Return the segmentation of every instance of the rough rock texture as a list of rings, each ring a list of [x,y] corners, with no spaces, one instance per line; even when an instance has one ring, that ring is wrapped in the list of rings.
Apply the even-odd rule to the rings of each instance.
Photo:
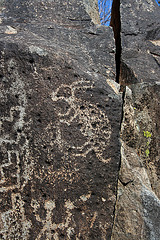
[[[110,239],[112,230],[117,190],[117,185],[120,157],[120,151],[119,132],[121,120],[122,97],[119,93],[119,86],[114,81],[116,72],[114,59],[115,47],[112,29],[94,25],[86,12],[82,1],[75,0],[65,1],[60,0],[36,1],[22,0],[14,1],[1,1],[0,50],[0,77],[1,91],[0,98],[1,120],[0,124],[1,130],[0,177],[0,239],[41,239],[97,239]]]
[[[121,39],[122,49],[121,62],[120,83],[124,85],[132,84],[138,82],[147,82],[160,81],[160,9],[154,0],[134,0],[136,1],[128,0],[121,0],[120,8],[121,22]]]
[[[113,0],[111,23],[112,28],[93,24],[99,22],[96,1],[84,0],[34,0],[0,0],[0,111],[1,115],[0,126],[0,239],[49,240],[69,239],[74,240],[110,240],[160,240],[160,137],[160,83],[160,24],[159,20],[160,10],[153,0]]]
[[[91,18],[93,22],[93,23],[98,24],[100,24],[100,18],[98,9],[97,0],[83,0],[85,8],[87,12]]]
[[[119,81],[122,86],[127,86],[123,94],[124,98],[123,117],[121,128],[121,166],[119,174],[117,203],[116,205],[114,225],[112,235],[112,240],[159,240],[160,238],[160,137],[160,54],[160,8],[156,5],[155,1],[148,1],[139,0],[133,1],[127,0],[120,0],[120,9],[121,21],[114,25],[116,31],[121,23],[121,46],[117,45],[118,51],[121,53],[118,60],[120,65]],[[113,12],[115,15],[116,7],[113,7]]]
[[[122,143],[121,156],[121,167],[119,175],[118,192],[118,197],[117,201],[115,223],[112,238],[116,240],[139,239],[153,239],[158,240],[160,236],[160,159],[160,93],[160,83],[154,84],[140,83],[142,84],[131,85],[129,90],[127,86],[125,97],[124,114],[121,132]]]

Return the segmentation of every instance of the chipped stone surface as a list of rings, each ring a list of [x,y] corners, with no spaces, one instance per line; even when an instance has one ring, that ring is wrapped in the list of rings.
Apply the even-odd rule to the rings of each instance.
[[[112,238],[116,240],[126,239],[153,239],[158,240],[160,235],[160,176],[159,158],[160,156],[160,141],[159,137],[160,133],[160,108],[159,104],[160,100],[160,84],[150,84],[144,83],[133,85],[126,89],[124,111],[121,136],[122,140],[121,159],[121,167],[119,176],[118,191],[118,195],[116,209],[115,221]]]
[[[47,239],[110,239],[112,230],[117,189],[117,185],[120,157],[120,150],[119,133],[121,117],[122,98],[117,85],[112,83],[115,78],[115,62],[114,57],[115,49],[112,29],[94,25],[86,12],[82,1],[28,1],[8,1],[4,2],[1,12],[2,22],[0,28],[1,39],[0,44],[0,78],[1,90],[0,97],[1,117],[0,126],[1,130],[0,181],[0,239],[34,239],[38,240]],[[11,26],[18,33],[14,34],[7,34],[5,30],[7,26]]]

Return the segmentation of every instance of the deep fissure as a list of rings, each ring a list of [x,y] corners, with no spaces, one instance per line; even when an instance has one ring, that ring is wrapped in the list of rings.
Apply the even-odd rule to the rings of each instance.
[[[120,11],[120,0],[113,0],[111,14],[111,20],[110,25],[113,29],[115,41],[116,49],[115,59],[116,65],[116,82],[119,83],[120,72],[121,58],[121,28]]]
[[[113,0],[111,14],[111,20],[110,25],[113,29],[115,42],[116,51],[115,55],[116,69],[116,81],[119,85],[120,83],[120,90],[122,93],[122,107],[121,118],[120,127],[119,131],[121,131],[121,128],[124,115],[124,105],[125,93],[126,87],[121,85],[120,79],[121,61],[121,54],[122,50],[121,43],[121,28],[120,9],[120,0]],[[116,210],[118,193],[118,183],[119,175],[118,173],[117,183],[117,187],[116,202],[114,208],[113,216],[114,216],[113,226],[114,226],[116,214]],[[120,172],[121,164],[121,152],[120,154],[120,159],[118,169],[119,167],[118,172]],[[113,232],[113,228],[112,226],[112,230]],[[111,235],[112,237],[112,234]]]

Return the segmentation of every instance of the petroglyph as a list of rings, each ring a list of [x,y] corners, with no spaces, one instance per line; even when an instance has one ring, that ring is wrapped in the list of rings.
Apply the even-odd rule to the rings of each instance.
[[[81,156],[85,157],[90,151],[94,151],[98,159],[104,163],[108,163],[111,159],[106,159],[103,154],[103,152],[109,144],[110,142],[111,128],[108,117],[106,115],[101,109],[99,109],[97,105],[91,103],[89,104],[85,102],[79,103],[80,99],[78,97],[79,92],[89,91],[95,87],[88,81],[80,80],[82,81],[75,82],[70,85],[62,84],[52,95],[52,100],[56,103],[59,108],[58,114],[59,116],[59,120],[60,124],[57,124],[55,144],[57,143],[60,149],[59,150],[64,149],[64,145],[68,144],[67,148],[72,148],[73,154],[75,156]],[[74,142],[72,146],[65,142],[62,136],[64,135],[62,132],[60,125],[63,124],[67,126],[71,126],[74,122],[78,123],[79,129],[81,133],[86,139],[85,143],[80,144],[80,140],[77,146]],[[103,138],[100,137],[103,135]]]
[[[56,219],[55,213],[59,210],[55,200],[47,200],[45,201],[43,207],[41,202],[40,201],[36,199],[32,199],[31,204],[33,211],[37,221],[42,224],[42,228],[39,233],[37,237],[34,239],[39,240],[44,238],[50,240],[54,239],[56,240],[60,239],[60,236],[63,231],[64,236],[66,236],[66,239],[71,239],[72,235],[76,236],[76,239],[79,239],[80,235],[75,235],[74,224],[73,225],[74,219],[74,215],[73,211],[78,207],[75,205],[79,205],[79,203],[84,201],[84,197],[86,196],[86,197],[85,201],[89,200],[91,196],[91,191],[84,196],[82,196],[78,199],[76,199],[73,203],[70,199],[64,200],[64,205],[63,207],[65,211],[63,215],[63,221],[57,223],[52,219]],[[90,228],[93,228],[94,223],[98,214],[97,212],[94,212],[92,218],[91,216],[89,220]],[[45,214],[43,214],[43,219],[40,215],[39,212],[40,208],[44,208],[45,210]],[[84,212],[80,213],[85,217],[87,217]]]
[[[0,167],[0,192],[6,191],[9,190],[16,188],[20,188],[20,171],[19,162],[20,164],[19,153],[16,151],[7,151],[8,158],[6,160]],[[3,162],[6,159],[2,159]]]
[[[18,193],[14,194],[13,192],[11,196],[12,205],[12,209],[9,210],[5,212],[1,213],[0,218],[1,228],[0,232],[2,239],[8,240],[9,239],[15,239],[19,240],[22,239],[27,240],[29,236],[29,230],[31,227],[32,226],[31,221],[28,221],[25,216],[25,212],[24,207],[23,208],[24,203],[21,198],[21,195]]]
[[[0,49],[0,107],[2,107],[2,114],[0,120],[0,141],[1,145],[0,166],[1,179],[0,184],[0,209],[1,213],[0,222],[0,238],[7,240],[18,239],[48,240],[73,239],[96,239],[110,237],[113,220],[112,214],[114,210],[115,199],[109,197],[116,194],[116,185],[120,155],[119,140],[119,121],[121,117],[121,96],[106,83],[106,78],[113,79],[115,71],[114,40],[111,28],[106,29],[100,26],[94,26],[84,8],[83,1],[38,1],[18,0],[10,4],[4,0],[6,8],[3,13]]]
[[[66,231],[66,235],[68,238],[66,239],[70,239],[70,234],[75,230],[68,226],[70,225],[72,214],[71,212],[75,207],[73,203],[69,200],[66,200],[64,206],[66,215],[64,221],[57,224],[56,223],[52,221],[53,213],[54,215],[53,211],[56,207],[55,201],[53,200],[46,200],[44,204],[44,208],[46,212],[46,216],[45,219],[42,219],[38,213],[38,211],[40,207],[40,201],[39,203],[36,199],[32,199],[31,205],[32,207],[37,221],[42,223],[43,225],[43,227],[40,232],[36,238],[36,240],[38,240],[44,238],[49,240],[54,239],[59,239],[59,237],[57,231],[56,232],[57,229],[64,230]]]
[[[23,188],[27,182],[30,176],[32,161],[30,164],[28,163],[29,159],[29,147],[28,140],[24,131],[25,127],[27,130],[29,123],[24,121],[25,115],[25,111],[27,104],[27,99],[26,95],[24,82],[21,78],[18,73],[18,63],[14,59],[10,59],[7,64],[8,68],[8,71],[10,75],[10,79],[7,79],[7,77],[3,77],[1,83],[2,87],[1,94],[0,98],[4,101],[10,100],[12,105],[11,104],[10,109],[6,109],[6,112],[1,114],[0,125],[0,133],[1,155],[1,159],[0,172],[1,176],[0,183],[0,192],[7,191],[16,188]],[[23,171],[22,176],[23,181],[21,181],[20,174],[20,155],[22,156],[24,152],[24,167]],[[4,67],[3,53],[2,52],[1,67]],[[7,84],[7,88],[5,87]]]

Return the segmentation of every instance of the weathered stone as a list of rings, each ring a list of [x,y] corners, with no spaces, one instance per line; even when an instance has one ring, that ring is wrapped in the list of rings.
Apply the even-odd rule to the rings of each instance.
[[[0,239],[106,239],[110,239],[112,230],[117,190],[117,185],[120,157],[119,128],[120,130],[122,100],[118,84],[115,83],[115,50],[112,29],[94,25],[86,12],[82,1],[54,1],[29,1],[25,0],[11,1],[4,1],[1,9],[0,44],[1,62],[0,69],[1,91],[0,100],[1,108],[1,164],[0,169],[1,179],[0,186],[1,202],[0,206],[1,210],[0,224],[1,228]]]
[[[122,47],[121,45],[122,53],[121,58],[122,66],[121,64],[120,78],[119,80],[122,85],[127,85],[139,82],[150,82],[159,81],[160,71],[160,17],[160,9],[154,0],[134,0],[136,1],[128,0],[121,0],[120,8],[121,22],[121,39]],[[128,74],[128,68],[132,72],[132,76],[130,80],[130,74]]]
[[[160,235],[160,168],[159,164],[160,148],[160,141],[159,137],[160,133],[160,108],[159,104],[160,100],[160,83],[154,84],[143,83],[143,84],[132,85],[126,90],[123,120],[121,134],[122,141],[121,160],[121,167],[119,176],[118,193],[115,222],[112,239],[116,240],[139,239],[153,239],[158,240]]]
[[[159,163],[160,157],[160,141],[159,137],[160,133],[160,108],[159,104],[160,100],[160,86],[159,82],[160,70],[160,43],[159,45],[160,37],[160,8],[156,5],[155,1],[150,1],[137,0],[135,1],[125,0],[114,1],[113,8],[112,25],[115,31],[117,60],[117,79],[121,85],[121,88],[124,92],[124,100],[123,115],[121,129],[121,166],[119,175],[117,203],[116,204],[114,225],[112,235],[112,240],[136,240],[140,239],[147,240],[160,240],[160,167]],[[120,17],[115,20],[118,13]],[[126,85],[130,87],[125,90]]]
[[[96,25],[99,21],[96,0],[72,0],[68,1],[56,0],[24,0],[12,1],[0,1],[0,105],[1,113],[0,126],[1,132],[0,141],[1,145],[0,160],[0,239],[42,239],[79,239],[148,240],[159,240],[160,232],[160,169],[159,165],[160,133],[159,81],[160,71],[160,36],[159,9],[154,1],[134,0],[113,0],[111,24],[113,28]],[[129,85],[123,93],[124,105],[122,111],[122,97],[118,90],[125,90],[125,85]],[[119,140],[121,128],[121,147]]]
[[[83,3],[84,1],[84,5],[88,14],[89,14],[93,22],[93,23],[98,24],[100,24],[100,18],[98,9],[97,0],[84,0]]]

